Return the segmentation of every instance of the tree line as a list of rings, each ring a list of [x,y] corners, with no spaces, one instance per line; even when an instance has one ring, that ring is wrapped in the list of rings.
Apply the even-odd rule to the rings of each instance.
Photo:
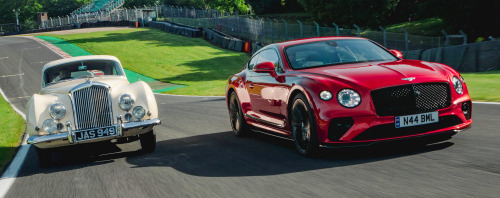
[[[198,8],[210,8],[228,12],[237,12],[241,14],[269,14],[297,12],[305,12],[310,14],[313,20],[325,25],[334,22],[340,25],[351,27],[355,23],[364,28],[378,29],[378,25],[385,26],[397,23],[434,17],[438,17],[444,20],[448,30],[456,32],[461,29],[473,37],[500,36],[500,16],[496,12],[500,10],[500,0],[379,0],[126,0],[124,7],[129,7],[159,4],[183,6],[192,6]],[[35,12],[48,12],[50,17],[63,16],[94,0],[0,0],[0,23],[15,23],[15,17],[13,9],[20,9],[20,21],[35,20]]]

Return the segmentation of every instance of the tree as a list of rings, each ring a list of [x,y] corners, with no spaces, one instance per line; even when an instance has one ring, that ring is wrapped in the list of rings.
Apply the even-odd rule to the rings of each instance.
[[[392,15],[399,1],[400,0],[348,0],[350,1],[342,0],[316,0],[312,1],[308,0],[297,0],[304,7],[307,12],[311,13],[318,22],[322,22],[330,24],[331,22],[335,22],[339,24],[349,25],[356,24],[363,26],[373,27],[375,28],[379,25],[387,23]]]

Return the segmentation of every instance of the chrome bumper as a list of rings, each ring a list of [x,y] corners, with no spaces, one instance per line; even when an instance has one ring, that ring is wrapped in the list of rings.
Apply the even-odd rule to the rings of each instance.
[[[56,134],[40,136],[30,136],[27,141],[28,144],[35,144],[44,142],[48,142],[60,140],[68,140],[70,144],[74,143],[75,136],[74,134],[70,123],[67,123],[68,128],[68,132],[65,132]],[[107,136],[110,137],[116,137],[114,138],[122,137],[126,134],[123,133],[125,132],[132,129],[149,127],[161,124],[161,121],[157,118],[152,119],[139,122],[122,123],[120,118],[118,121],[117,128],[119,129],[117,135],[115,136]]]

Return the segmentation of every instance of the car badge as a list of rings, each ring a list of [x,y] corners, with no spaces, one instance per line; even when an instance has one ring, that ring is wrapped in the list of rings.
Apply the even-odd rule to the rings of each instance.
[[[409,77],[407,78],[402,78],[402,80],[405,80],[412,81],[416,78],[414,77]]]

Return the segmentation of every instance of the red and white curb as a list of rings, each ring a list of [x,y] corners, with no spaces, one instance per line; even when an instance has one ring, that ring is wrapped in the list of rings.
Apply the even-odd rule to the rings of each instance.
[[[54,45],[44,40],[43,40],[32,36],[28,37],[36,41],[50,49],[52,51],[64,58],[71,58],[72,56],[62,50]]]

